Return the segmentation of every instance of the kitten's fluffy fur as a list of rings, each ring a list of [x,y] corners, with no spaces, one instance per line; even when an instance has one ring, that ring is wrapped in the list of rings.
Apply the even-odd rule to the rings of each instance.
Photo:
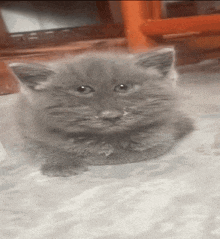
[[[11,64],[11,68],[20,81],[21,89],[18,102],[16,116],[19,122],[20,131],[26,141],[26,146],[34,145],[35,153],[42,156],[42,172],[47,175],[58,176],[68,176],[86,170],[86,165],[118,164],[141,161],[158,157],[169,151],[175,144],[179,140],[192,131],[193,127],[190,119],[178,112],[176,105],[176,94],[173,88],[175,72],[173,63],[174,55],[174,48],[166,48],[140,54],[128,54],[104,52],[94,53],[88,53],[45,64]]]

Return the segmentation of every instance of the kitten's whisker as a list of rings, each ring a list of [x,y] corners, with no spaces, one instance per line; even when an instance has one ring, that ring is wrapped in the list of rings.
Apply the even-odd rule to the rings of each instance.
[[[45,107],[45,109],[50,110],[50,109],[54,109],[63,107],[63,104],[58,104],[60,105],[56,105]]]

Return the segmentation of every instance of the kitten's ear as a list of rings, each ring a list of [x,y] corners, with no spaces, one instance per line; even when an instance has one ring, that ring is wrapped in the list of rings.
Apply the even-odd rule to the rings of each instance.
[[[146,69],[150,68],[154,68],[157,69],[160,74],[164,77],[171,71],[174,63],[175,50],[171,47],[167,47],[169,48],[165,48],[157,50],[139,54],[135,55],[136,59],[136,65],[137,65]]]
[[[39,64],[34,64],[16,63],[10,63],[9,66],[17,77],[21,83],[22,83],[28,87],[33,90],[41,90],[45,89],[47,85],[48,77],[52,74],[54,74],[54,72],[46,67],[46,66]]]

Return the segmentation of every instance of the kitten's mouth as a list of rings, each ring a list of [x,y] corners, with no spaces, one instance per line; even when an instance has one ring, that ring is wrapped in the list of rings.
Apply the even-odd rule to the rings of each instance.
[[[127,124],[124,122],[120,120],[116,120],[118,121],[109,121],[91,122],[87,122],[87,124],[84,123],[83,126],[87,126],[90,129],[96,131],[94,132],[106,133],[123,132],[121,131],[129,130],[131,128],[133,124]]]
[[[109,119],[101,119],[98,117],[91,118],[93,117],[75,119],[74,121],[68,123],[67,127],[66,125],[68,131],[79,132],[84,132],[105,133],[111,133],[122,132],[128,130],[133,130],[138,126],[142,126],[141,122],[143,122],[140,117],[132,117],[128,115],[124,116],[126,117],[119,118],[121,117]]]

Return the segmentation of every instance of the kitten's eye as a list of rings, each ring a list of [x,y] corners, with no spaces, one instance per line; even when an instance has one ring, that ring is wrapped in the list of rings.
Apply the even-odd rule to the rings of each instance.
[[[118,92],[123,93],[127,92],[129,88],[128,86],[124,84],[119,84],[121,85],[117,85],[114,89],[114,91]]]
[[[95,91],[94,90],[94,89],[89,86],[83,86],[83,85],[79,87],[78,86],[77,90],[79,93],[84,94],[88,94]]]

